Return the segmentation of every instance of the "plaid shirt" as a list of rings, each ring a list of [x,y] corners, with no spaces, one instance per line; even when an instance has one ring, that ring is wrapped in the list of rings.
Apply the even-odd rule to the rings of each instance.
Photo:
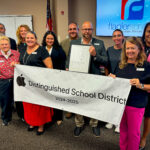
[[[8,79],[13,78],[14,74],[14,67],[10,66],[10,65],[13,61],[15,62],[19,62],[19,56],[20,56],[19,52],[18,52],[14,50],[10,50],[9,54],[10,53],[7,57],[6,57],[2,51],[0,49],[0,79]]]

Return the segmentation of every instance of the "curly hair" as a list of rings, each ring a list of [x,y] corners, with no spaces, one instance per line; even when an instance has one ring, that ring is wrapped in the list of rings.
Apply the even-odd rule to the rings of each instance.
[[[128,64],[127,60],[128,62],[128,57],[126,55],[126,42],[129,42],[137,46],[139,50],[139,53],[137,58],[136,59],[135,65],[136,67],[138,66],[142,66],[144,62],[146,59],[146,55],[144,51],[144,47],[140,39],[136,37],[131,37],[129,38],[128,38],[124,41],[121,55],[121,60],[119,66],[120,69],[122,69]]]
[[[20,45],[23,40],[21,36],[20,35],[20,31],[21,27],[24,27],[28,33],[28,31],[32,31],[31,30],[28,25],[23,24],[19,26],[16,32],[16,34],[18,41],[18,45]]]

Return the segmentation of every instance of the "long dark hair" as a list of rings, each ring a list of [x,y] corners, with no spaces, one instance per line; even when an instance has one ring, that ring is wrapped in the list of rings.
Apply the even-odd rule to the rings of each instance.
[[[55,34],[53,31],[47,31],[44,35],[42,42],[42,46],[46,47],[44,46],[48,45],[46,43],[46,38],[48,35],[52,35],[54,38],[54,42],[52,46],[57,50],[57,49],[61,48],[61,47]]]
[[[143,34],[141,39],[144,46],[145,47],[146,46],[145,37],[145,33],[148,26],[150,26],[150,22],[149,22],[145,25],[144,29]]]

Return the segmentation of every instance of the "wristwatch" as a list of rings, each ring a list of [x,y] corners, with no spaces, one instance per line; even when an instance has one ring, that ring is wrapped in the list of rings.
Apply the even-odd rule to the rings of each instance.
[[[141,89],[144,89],[144,84],[141,83]]]

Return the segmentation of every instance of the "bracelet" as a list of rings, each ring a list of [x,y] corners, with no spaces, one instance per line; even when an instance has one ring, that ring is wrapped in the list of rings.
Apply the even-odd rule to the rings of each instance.
[[[141,83],[141,89],[144,89],[144,84]]]

